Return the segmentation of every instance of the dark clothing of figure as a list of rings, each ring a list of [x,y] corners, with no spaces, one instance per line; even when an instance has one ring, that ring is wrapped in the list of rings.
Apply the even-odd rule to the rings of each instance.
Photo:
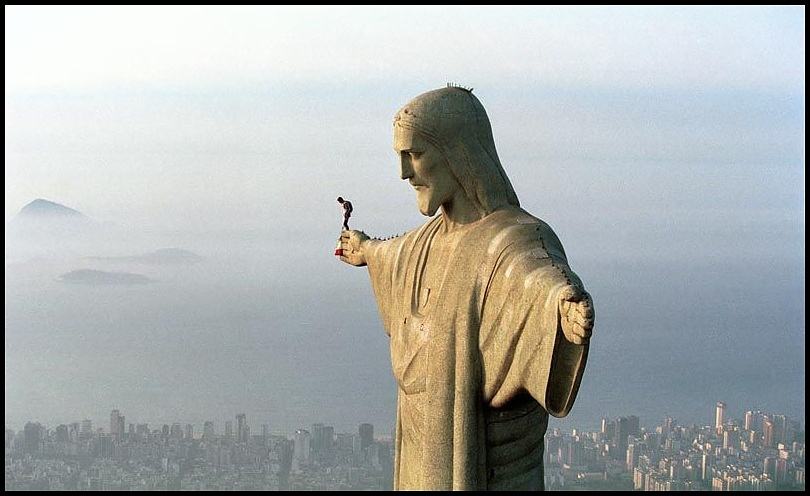
[[[349,230],[348,221],[351,215],[353,208],[351,202],[347,200],[343,200],[342,204],[344,211],[344,218],[343,227],[345,230]]]

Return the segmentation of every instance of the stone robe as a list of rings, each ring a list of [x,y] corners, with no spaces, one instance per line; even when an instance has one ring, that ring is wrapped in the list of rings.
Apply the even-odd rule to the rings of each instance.
[[[372,284],[386,333],[390,336],[392,369],[399,387],[395,443],[394,489],[543,489],[543,439],[549,415],[565,416],[573,404],[585,365],[589,345],[575,345],[567,341],[560,328],[559,291],[569,283],[582,288],[582,283],[569,268],[561,243],[548,225],[517,207],[506,207],[464,227],[445,243],[432,243],[442,224],[441,214],[419,228],[393,240],[371,242],[365,254]],[[445,270],[438,289],[423,288],[422,279],[428,254],[445,249]]]

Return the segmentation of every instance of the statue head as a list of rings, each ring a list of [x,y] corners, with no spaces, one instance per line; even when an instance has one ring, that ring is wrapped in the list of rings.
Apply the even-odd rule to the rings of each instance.
[[[424,215],[433,215],[440,206],[460,190],[483,216],[507,205],[519,206],[519,202],[510,182],[503,169],[498,158],[488,117],[480,101],[467,89],[455,87],[448,87],[425,93],[416,97],[399,110],[394,118],[394,148],[402,157],[402,179],[409,179],[417,191],[417,197],[420,210]]]

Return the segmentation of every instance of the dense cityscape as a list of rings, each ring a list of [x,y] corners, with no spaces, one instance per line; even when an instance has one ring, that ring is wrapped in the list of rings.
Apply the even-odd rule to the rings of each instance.
[[[270,434],[267,423],[261,426],[261,433],[252,433],[246,415],[240,413],[219,432],[213,421],[204,422],[201,433],[191,424],[172,423],[154,429],[148,424],[127,423],[121,411],[112,409],[108,428],[95,426],[91,420],[49,427],[29,421],[20,432],[5,429],[5,490],[383,490],[392,488],[393,448],[391,440],[376,438],[372,424],[360,424],[356,433],[336,433],[332,425],[316,424],[287,436]],[[548,430],[545,440],[545,481],[547,490],[596,489],[657,490],[804,490],[805,458],[804,432],[800,423],[783,415],[752,410],[745,412],[743,419],[728,418],[725,403],[717,402],[713,425],[682,426],[669,416],[653,429],[642,428],[638,416],[603,418],[598,432]]]
[[[612,489],[658,491],[714,490],[719,491],[762,490],[803,490],[805,485],[805,441],[802,426],[784,415],[766,413],[756,410],[746,411],[743,419],[728,418],[725,402],[717,402],[713,425],[681,425],[669,416],[652,429],[640,428],[640,418],[632,416],[601,420],[600,430],[596,432],[581,432],[575,429],[569,434],[563,434],[557,428],[546,433],[545,472],[547,489]]]

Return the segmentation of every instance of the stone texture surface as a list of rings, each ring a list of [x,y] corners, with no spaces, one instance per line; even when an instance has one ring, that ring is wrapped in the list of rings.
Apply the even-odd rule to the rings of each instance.
[[[390,341],[392,369],[398,385],[394,489],[543,489],[543,438],[550,415],[565,416],[573,405],[583,373],[594,322],[593,302],[579,278],[570,268],[560,240],[546,223],[524,211],[498,158],[488,117],[479,100],[467,89],[450,87],[424,93],[406,104],[394,117],[394,148],[400,160],[400,176],[415,188],[419,212],[432,218],[419,228],[390,240],[371,239],[361,231],[343,231],[338,242],[339,258],[350,265],[367,266],[382,320]]]

